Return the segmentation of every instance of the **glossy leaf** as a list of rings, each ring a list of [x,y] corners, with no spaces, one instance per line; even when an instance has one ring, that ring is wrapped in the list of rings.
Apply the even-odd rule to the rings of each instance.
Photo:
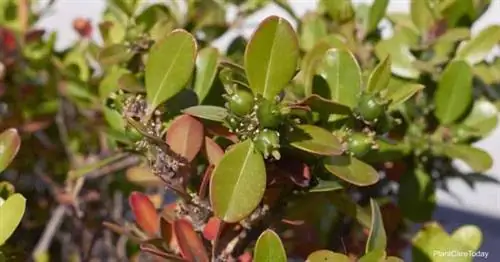
[[[171,248],[177,246],[176,240],[174,236],[173,229],[172,225],[166,219],[162,217],[160,217],[160,233],[161,237],[166,245]]]
[[[146,64],[145,77],[147,96],[147,100],[150,107],[149,111],[151,112],[158,106],[181,91],[188,81],[191,76],[195,64],[196,48],[196,44],[195,40],[191,34],[181,29],[176,29],[169,34],[165,39],[155,44],[152,48],[148,56],[148,60]]]
[[[468,246],[473,250],[478,250],[480,247],[482,243],[483,235],[480,228],[478,226],[472,225],[464,225],[454,231],[451,235],[451,238],[462,243],[467,245]]]
[[[247,140],[231,147],[220,161],[213,172],[210,184],[210,198],[214,211],[215,215],[226,222],[232,223],[242,220],[252,212],[259,204],[263,196],[266,185],[266,171],[263,156],[255,150],[253,143],[249,140]]]
[[[184,219],[178,219],[173,222],[172,226],[175,237],[183,258],[189,261],[209,262],[210,260],[203,244],[197,233],[195,232],[193,227],[189,221]]]
[[[135,184],[140,185],[146,187],[151,186],[155,186],[161,183],[162,181],[159,177],[153,174],[150,168],[143,166],[137,166],[129,168],[125,172],[127,180]]]
[[[385,250],[378,249],[368,252],[360,258],[358,262],[384,262],[385,260],[386,253]]]
[[[472,109],[468,116],[462,121],[461,125],[465,126],[473,131],[475,135],[481,136],[485,136],[492,132],[496,128],[498,121],[498,110],[495,105],[488,101],[484,99],[479,100],[475,101]]]
[[[371,210],[371,227],[366,246],[366,253],[379,250],[381,251],[385,251],[387,244],[387,237],[382,217],[379,206],[375,200],[371,198],[370,202]]]
[[[391,38],[382,40],[376,44],[375,49],[376,54],[379,59],[383,59],[389,55],[391,55],[391,72],[396,75],[404,78],[415,79],[419,78],[420,72],[413,65],[413,63],[416,59],[410,51],[409,43],[404,39],[402,35],[396,35]],[[401,32],[396,32],[396,34],[401,34]]]
[[[291,146],[302,150],[311,153],[328,156],[333,155],[338,155],[342,153],[342,146],[338,138],[331,133],[327,130],[317,126],[311,125],[299,125],[294,127],[293,131],[287,134],[286,139],[288,139]]]
[[[26,200],[21,194],[17,193],[8,197],[5,201],[0,207],[0,247],[4,244],[13,233],[20,223],[24,214],[26,206]]]
[[[483,61],[486,56],[491,52],[494,46],[500,42],[500,25],[493,25],[483,30],[476,36],[471,40],[467,42],[462,46],[459,49],[456,56],[457,58],[466,60],[469,64],[473,65]]]
[[[206,47],[198,52],[196,63],[196,74],[195,79],[194,90],[198,96],[198,100],[201,104],[209,93],[217,73],[218,61],[219,57],[219,53],[217,49],[212,47]]]
[[[425,222],[432,218],[432,217],[436,204],[435,186],[431,176],[420,169],[413,170],[415,171],[404,173],[400,179],[400,189],[398,195],[398,201],[401,211],[405,217],[415,222]]]
[[[361,161],[356,158],[349,156],[334,156],[325,158],[323,163],[326,170],[343,180],[355,185],[360,186],[367,186],[372,185],[378,182],[379,176],[376,170],[371,166]]]
[[[189,115],[185,114],[175,118],[171,123],[167,131],[166,140],[167,143],[173,151],[190,161],[194,159],[202,147],[204,140],[204,128],[202,123],[195,118]]]
[[[483,172],[488,171],[492,167],[493,163],[493,159],[488,153],[481,149],[469,146],[470,145],[449,144],[444,147],[444,152],[448,157],[462,160],[463,161],[476,172]]]
[[[302,60],[301,65],[301,72],[304,84],[304,95],[309,96],[313,94],[313,79],[316,74],[316,70],[319,64],[322,60],[326,51],[332,48],[341,49],[347,50],[348,48],[345,42],[339,36],[335,35],[331,35],[326,37],[317,43],[310,51],[306,53]]]
[[[456,60],[447,65],[439,81],[437,89],[434,96],[434,100],[436,108],[435,115],[441,123],[446,125],[452,123],[462,116],[470,105],[472,98],[472,71],[469,65],[462,61]]]
[[[388,87],[391,75],[391,58],[392,57],[388,56],[380,62],[371,73],[368,80],[366,87],[366,91],[373,93],[377,93],[382,91]]]
[[[319,40],[327,35],[327,26],[325,21],[322,17],[317,14],[313,13],[307,13],[303,18],[300,33],[300,41],[301,47],[305,50],[311,50]]]
[[[12,161],[17,154],[19,150],[21,143],[21,139],[19,135],[17,129],[11,128],[4,131],[0,134],[0,172],[4,171]]]
[[[206,240],[211,241],[215,240],[222,224],[222,222],[219,218],[215,217],[211,217],[206,224],[203,230],[203,236]]]
[[[319,113],[321,117],[327,120],[329,119],[330,115],[347,115],[351,114],[350,108],[342,104],[324,98],[316,94],[307,97],[297,103],[297,104],[302,105],[309,107],[313,111]]]
[[[259,26],[252,36],[245,51],[244,65],[246,74],[251,88],[256,94],[262,94],[264,98],[274,99],[288,83],[294,75],[296,70],[299,54],[298,39],[291,25],[283,18],[275,16],[271,16],[264,20]]]
[[[142,193],[138,192],[132,192],[129,198],[129,204],[135,217],[136,222],[140,227],[143,230],[150,236],[155,236],[159,231],[159,217],[155,208],[151,200],[147,196]]]
[[[356,105],[358,96],[361,91],[361,73],[360,68],[354,56],[348,51],[336,49],[329,49],[326,53],[321,63],[318,68],[318,74],[324,78],[328,84],[330,91],[330,99],[337,102],[352,108]]]
[[[224,152],[222,148],[212,139],[208,137],[205,137],[205,142],[204,147],[205,153],[210,164],[216,166],[222,158],[224,156]]]
[[[197,105],[199,106],[194,106],[184,109],[182,112],[189,115],[200,118],[213,121],[222,122],[223,122],[228,115],[228,112],[226,108],[216,106],[204,105]]]
[[[391,101],[389,105],[389,109],[394,109],[396,108],[414,95],[419,92],[425,88],[425,86],[420,84],[405,84],[407,85],[400,86],[397,88],[389,88],[387,93],[385,97],[387,100]]]
[[[253,261],[256,262],[286,262],[287,258],[285,250],[280,238],[274,231],[268,229],[261,234],[257,240],[255,247]]]
[[[413,243],[413,261],[426,261],[431,257],[433,262],[443,262],[450,261],[450,256],[436,256],[436,250],[443,251],[452,250],[458,254],[462,252],[467,253],[471,250],[466,244],[451,238],[441,226],[435,222],[432,223],[427,224],[416,234],[412,241]],[[458,262],[469,262],[472,257],[464,256],[454,256],[452,260]]]
[[[377,29],[378,24],[385,15],[389,2],[389,0],[375,0],[370,8],[367,22],[366,29],[367,33],[369,33]]]
[[[345,255],[340,253],[336,253],[329,250],[319,250],[310,254],[307,258],[306,262],[319,262],[332,261],[343,262],[347,262],[352,261]]]

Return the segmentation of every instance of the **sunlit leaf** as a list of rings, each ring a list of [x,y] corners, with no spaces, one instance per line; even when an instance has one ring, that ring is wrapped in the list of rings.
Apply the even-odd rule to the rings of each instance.
[[[429,28],[435,24],[438,18],[435,12],[436,6],[433,5],[433,1],[429,0],[411,0],[411,4],[410,8],[411,18],[416,27],[420,30],[421,34],[426,34]]]
[[[267,262],[271,261],[276,262],[286,262],[287,258],[285,250],[280,238],[274,231],[268,229],[261,234],[257,240],[255,247],[253,261],[258,262]]]
[[[189,115],[200,118],[214,121],[221,122],[228,116],[228,112],[226,108],[222,107],[206,105],[200,105],[198,106],[194,106],[184,109],[182,112]]]
[[[208,160],[210,164],[216,166],[222,158],[224,156],[224,152],[222,148],[212,139],[208,137],[205,137],[205,141],[204,150]]]
[[[389,88],[386,93],[385,98],[390,101],[389,108],[390,109],[394,109],[396,108],[417,93],[425,88],[425,86],[420,84],[405,84],[407,85],[400,86],[396,88]]]
[[[472,225],[463,225],[457,229],[451,234],[451,238],[462,243],[467,245],[468,246],[473,250],[478,250],[480,247],[482,243],[483,239],[483,235],[480,228],[478,226]]]
[[[173,151],[190,161],[194,159],[202,147],[204,139],[204,128],[202,123],[198,120],[190,115],[185,114],[175,118],[171,123],[167,131],[166,141],[167,143]]]
[[[475,135],[481,136],[485,136],[492,132],[496,128],[498,121],[498,111],[494,104],[484,99],[480,99],[475,101],[472,109],[468,116],[463,120],[461,124],[467,127],[473,131]]]
[[[385,15],[389,2],[389,0],[375,0],[370,8],[367,22],[366,29],[367,33],[369,33],[377,29],[377,27],[380,21]]]
[[[198,100],[201,104],[209,93],[215,78],[217,72],[219,53],[217,49],[212,47],[206,47],[198,52],[196,63],[196,74],[195,79],[194,90],[198,96]]]
[[[291,25],[283,18],[275,16],[270,16],[261,23],[252,36],[245,52],[245,70],[250,86],[254,93],[261,94],[266,98],[272,99],[281,92],[294,75],[296,70],[299,54],[298,39]]]
[[[320,39],[327,35],[327,26],[325,21],[322,17],[317,14],[313,13],[307,13],[303,18],[300,33],[300,41],[301,47],[305,50],[311,50]]]
[[[370,202],[371,208],[371,216],[372,218],[370,231],[365,249],[367,253],[378,250],[385,251],[387,244],[387,237],[379,206],[375,200],[371,198]]]
[[[324,155],[328,156],[333,155],[338,155],[342,153],[342,146],[338,138],[327,130],[317,126],[311,125],[297,125],[291,132],[287,133],[286,139],[290,140],[290,145],[294,147],[302,150],[308,152],[320,155]]]
[[[456,60],[447,65],[439,81],[437,89],[434,96],[434,100],[436,108],[434,112],[436,117],[439,119],[442,124],[451,124],[463,115],[471,103],[472,97],[472,71],[469,65],[462,61]]]
[[[330,99],[334,101],[352,108],[356,105],[358,96],[361,91],[361,73],[360,68],[354,56],[348,51],[333,49],[329,49],[326,53],[321,63],[318,68],[318,74],[324,78],[328,84],[330,91]]]
[[[4,244],[13,233],[20,223],[24,214],[26,206],[26,199],[20,194],[16,193],[8,197],[6,201],[0,206],[0,247]]]
[[[391,58],[392,57],[388,56],[380,62],[374,69],[369,76],[368,81],[366,87],[366,92],[376,93],[380,92],[387,88],[389,84],[390,79],[391,75]]]
[[[310,254],[307,258],[306,262],[321,262],[330,261],[347,262],[351,261],[346,255],[339,253],[335,253],[331,251],[327,250],[319,250]]]
[[[444,152],[448,157],[462,160],[463,161],[476,172],[483,172],[487,171],[491,168],[493,164],[493,160],[491,156],[484,150],[467,145],[451,144],[444,146]]]
[[[153,174],[150,168],[143,166],[136,166],[130,168],[126,170],[125,175],[126,173],[127,180],[135,184],[147,187],[150,186],[154,186],[158,185],[162,182],[161,179]]]
[[[263,196],[266,185],[266,171],[262,155],[255,149],[253,144],[249,139],[231,147],[220,161],[213,172],[210,184],[210,199],[216,216],[227,222],[236,222],[242,220],[252,212],[259,204]]]
[[[478,63],[482,61],[492,50],[495,45],[497,45],[500,40],[500,25],[493,25],[483,30],[476,36],[459,48],[456,56],[457,58],[466,60],[469,64],[473,65]]]
[[[150,107],[150,113],[158,106],[181,91],[188,81],[192,73],[195,64],[196,48],[196,42],[193,36],[189,33],[181,29],[173,30],[163,41],[161,41],[155,44],[150,51],[146,65],[145,78],[147,95],[147,99]]]
[[[323,163],[326,170],[343,180],[355,185],[360,186],[367,186],[372,185],[378,182],[379,176],[376,170],[371,166],[361,161],[356,158],[349,156],[330,156],[332,157],[325,158]]]
[[[17,130],[13,128],[11,128],[4,131],[0,134],[0,172],[4,171],[12,161],[18,152],[21,144],[21,140]]]

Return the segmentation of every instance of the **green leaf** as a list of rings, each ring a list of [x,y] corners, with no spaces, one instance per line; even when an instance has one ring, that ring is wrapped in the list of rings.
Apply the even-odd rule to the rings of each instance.
[[[26,205],[26,199],[20,194],[17,193],[10,196],[0,207],[0,246],[2,246],[6,241],[13,233],[20,223],[24,214]]]
[[[310,254],[307,258],[306,262],[323,262],[328,261],[343,262],[347,262],[352,261],[345,255],[340,253],[336,253],[328,250],[319,250]]]
[[[336,181],[324,180],[319,180],[318,184],[313,187],[312,186],[309,190],[309,192],[324,192],[340,190],[344,188],[340,183]]]
[[[443,72],[436,91],[434,97],[435,106],[436,108],[434,112],[435,115],[443,125],[447,125],[452,123],[462,116],[468,108],[472,99],[472,70],[468,64],[463,61],[455,60],[448,64]]]
[[[438,18],[435,13],[434,9],[436,8],[430,0],[411,0],[411,6],[410,8],[411,18],[416,27],[418,28],[422,35],[424,35],[427,33],[431,26],[433,26]]]
[[[405,217],[415,222],[425,222],[432,218],[436,203],[435,186],[431,176],[420,169],[415,169],[417,170],[403,174],[400,179],[400,187],[398,195],[399,206],[404,217]]]
[[[365,163],[361,161],[356,158],[349,156],[334,156],[325,158],[323,164],[327,171],[338,177],[343,180],[355,185],[360,186],[367,186],[372,185],[378,182],[379,176],[376,170],[372,166]]]
[[[413,63],[416,59],[410,51],[409,43],[407,42],[401,34],[401,32],[397,32],[392,38],[386,39],[380,41],[376,44],[375,49],[376,56],[380,59],[384,59],[391,54],[391,72],[396,75],[404,78],[415,79],[419,77],[420,73],[413,65]]]
[[[481,231],[480,228],[474,225],[464,225],[454,231],[451,235],[451,238],[464,244],[465,244],[473,250],[477,250],[480,248],[482,241],[483,236]]]
[[[387,238],[382,218],[382,213],[381,215],[380,209],[377,203],[374,199],[370,199],[371,211],[371,216],[372,218],[370,231],[367,242],[365,251],[368,253],[369,252],[380,250],[385,252],[387,244]]]
[[[307,51],[312,49],[319,41],[321,39],[327,35],[327,26],[325,21],[322,17],[315,13],[308,13],[303,16],[300,32],[300,43],[302,48]]]
[[[198,52],[196,63],[196,74],[195,79],[194,90],[197,94],[199,103],[202,103],[205,98],[209,93],[217,73],[219,54],[218,49],[211,47],[206,47]]]
[[[317,126],[311,125],[298,125],[293,128],[293,131],[289,132],[286,137],[290,143],[291,146],[307,152],[315,154],[328,156],[333,155],[338,155],[342,153],[342,146],[338,138],[327,130]]]
[[[298,102],[298,104],[307,106],[313,111],[317,112],[326,119],[332,114],[347,115],[351,114],[351,111],[349,107],[321,97],[321,96],[314,94],[309,96]]]
[[[13,128],[11,128],[4,131],[0,134],[0,173],[4,171],[12,161],[17,154],[20,148],[21,140],[17,130]]]
[[[361,70],[353,54],[348,51],[336,49],[329,49],[326,53],[318,69],[317,73],[323,77],[327,82],[330,89],[330,98],[334,101],[343,104],[352,108],[356,106],[358,96],[361,91]]]
[[[195,64],[196,48],[196,41],[190,33],[181,29],[178,29],[173,31],[162,41],[155,44],[152,48],[148,56],[148,60],[146,64],[145,75],[147,98],[150,107],[149,110],[150,114],[158,106],[181,91],[187,83],[192,73]]]
[[[98,53],[97,58],[97,59],[101,65],[106,66],[115,65],[128,61],[133,55],[134,54],[129,51],[129,48],[122,44],[114,44],[104,48]]]
[[[200,118],[213,121],[222,122],[227,118],[228,112],[226,108],[215,106],[203,105],[199,105],[197,106],[193,106],[182,110],[183,113]]]
[[[386,89],[389,83],[391,75],[391,57],[387,56],[379,63],[371,73],[368,79],[366,86],[366,90],[371,93],[377,93],[382,91]]]
[[[428,261],[431,257],[433,262],[449,262],[451,257],[444,252],[456,251],[456,254],[462,253],[467,253],[471,250],[467,245],[450,237],[442,227],[435,222],[425,225],[423,229],[418,232],[413,239],[413,250],[412,261]],[[453,256],[452,261],[455,262],[470,262],[472,258],[469,256]]]
[[[342,191],[337,191],[330,193],[333,195],[330,199],[331,203],[340,211],[345,214],[351,217],[356,219],[363,227],[367,228],[371,228],[371,214],[364,208],[354,202],[352,198]]]
[[[280,238],[274,231],[268,229],[261,234],[257,240],[255,246],[253,261],[256,262],[286,262],[287,258],[285,250]]]
[[[473,130],[474,134],[482,137],[487,135],[493,131],[496,127],[498,122],[498,110],[494,104],[485,99],[481,99],[475,101],[472,109],[468,116],[462,121],[461,125],[466,126],[469,130]]]
[[[444,154],[450,157],[450,158],[454,158],[459,159],[463,161],[468,165],[476,172],[484,172],[490,169],[493,165],[493,161],[491,157],[488,153],[481,149],[472,147],[468,145],[450,144],[444,146]]]
[[[406,100],[410,99],[413,95],[422,90],[426,87],[420,84],[416,84],[410,83],[412,84],[408,84],[401,86],[400,85],[397,89],[393,88],[389,88],[387,93],[385,97],[387,100],[391,101],[389,105],[389,109],[394,109],[405,102]]]
[[[125,132],[125,120],[124,120],[122,115],[117,111],[106,106],[103,109],[103,111],[104,117],[111,128],[118,131]]]
[[[368,252],[360,258],[358,262],[381,262],[385,261],[386,254],[385,250],[377,249],[374,250],[369,252]]]
[[[377,27],[380,21],[385,15],[389,2],[389,0],[375,0],[370,9],[367,22],[366,29],[366,33],[370,33],[378,28]]]
[[[266,173],[264,160],[261,154],[256,151],[253,144],[249,139],[232,147],[223,157],[215,168],[212,175],[210,185],[210,199],[215,215],[226,222],[232,223],[240,221],[249,215],[258,205],[262,199],[266,185]]]
[[[465,59],[469,64],[473,65],[483,61],[485,57],[489,54],[495,45],[497,45],[500,40],[500,25],[493,25],[483,30],[476,36],[471,40],[467,42],[462,46],[458,49],[456,57],[459,59]]]
[[[99,94],[100,98],[104,100],[105,99],[113,92],[119,89],[119,81],[120,77],[121,77],[129,72],[129,71],[123,68],[117,67],[113,67],[106,75],[105,73],[105,77],[101,80],[99,87]]]
[[[351,0],[339,0],[335,1],[323,0],[320,2],[321,6],[325,8],[327,12],[333,20],[340,23],[340,24],[345,23],[353,19],[354,19],[355,15],[353,7]]]
[[[332,48],[341,49],[348,49],[347,45],[341,37],[337,35],[331,35],[326,37],[317,43],[313,48],[313,49],[306,53],[302,61],[301,66],[301,72],[304,84],[304,95],[309,96],[313,94],[313,79],[316,74],[316,70],[318,65],[322,60],[326,51]]]
[[[254,93],[263,95],[264,98],[270,99],[274,99],[290,81],[294,75],[296,70],[299,54],[298,39],[291,25],[283,18],[272,16],[264,20],[259,26],[252,36],[245,51],[244,64],[246,73],[250,86]]]

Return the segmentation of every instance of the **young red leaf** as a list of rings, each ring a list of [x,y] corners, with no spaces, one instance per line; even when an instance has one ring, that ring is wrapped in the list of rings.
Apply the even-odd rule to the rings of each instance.
[[[163,240],[165,244],[173,250],[176,250],[178,246],[174,235],[171,223],[165,218],[161,216],[160,221],[160,233]]]
[[[179,154],[184,157],[189,161],[192,161],[196,156],[200,150],[203,144],[204,136],[203,128],[203,124],[195,118],[188,115],[182,115],[173,120],[173,121],[168,129],[166,139],[167,144],[171,147],[173,151]]]
[[[222,222],[219,218],[215,217],[211,217],[208,221],[203,230],[203,235],[205,239],[211,241],[216,239],[219,229]]]
[[[143,230],[150,236],[156,235],[159,230],[159,217],[153,204],[147,196],[139,192],[131,192],[129,199],[129,204],[134,214],[137,223],[140,227]]]
[[[238,261],[241,262],[252,262],[252,254],[250,252],[246,252],[244,253],[238,257]]]
[[[180,219],[174,221],[172,225],[174,234],[181,252],[183,258],[189,261],[206,262],[210,262],[208,255],[202,242],[197,233],[195,232],[193,227],[190,222],[184,219]]]
[[[206,156],[210,164],[215,166],[220,160],[223,157],[224,153],[223,149],[218,145],[215,141],[208,137],[205,137],[205,146],[204,148]]]
[[[208,190],[211,177],[214,167],[215,166],[211,165],[205,170],[205,172],[203,176],[202,182],[200,186],[198,196],[201,198],[205,198],[207,194],[207,190]]]
[[[174,202],[163,207],[163,209],[161,213],[161,217],[167,221],[168,223],[172,224],[175,219],[176,215],[175,210],[177,206],[178,205]]]

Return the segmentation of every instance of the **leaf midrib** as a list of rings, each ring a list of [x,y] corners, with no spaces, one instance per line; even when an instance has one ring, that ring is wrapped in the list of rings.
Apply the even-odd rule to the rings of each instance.
[[[153,98],[151,102],[152,105],[155,105],[163,85],[174,67],[174,66],[176,63],[175,62],[183,52],[180,51],[183,49],[184,49],[185,43],[190,41],[188,40],[190,40],[187,36],[182,42],[176,53],[174,57],[171,61],[171,63],[168,68],[159,85]]]
[[[457,92],[452,92],[455,91],[457,83],[463,82],[458,80],[463,80],[471,78],[467,75],[467,77],[463,79],[462,78],[462,74],[459,74],[459,77],[452,77],[452,83],[450,93],[451,97],[449,103],[447,103],[445,112],[444,113],[445,119],[449,121],[444,121],[447,122],[454,122],[449,120],[452,115],[452,109],[453,105],[457,99],[459,93]],[[450,75],[452,71],[450,69],[450,72],[446,72]],[[461,65],[459,64],[455,65],[461,67]]]
[[[272,67],[274,55],[275,53],[274,51],[277,40],[278,32],[280,27],[281,21],[281,19],[278,19],[277,22],[276,28],[274,31],[273,41],[271,47],[270,52],[269,59],[266,64],[267,64],[266,73],[264,84],[264,91],[263,89],[262,94],[265,98],[269,85],[269,83],[270,71]]]

